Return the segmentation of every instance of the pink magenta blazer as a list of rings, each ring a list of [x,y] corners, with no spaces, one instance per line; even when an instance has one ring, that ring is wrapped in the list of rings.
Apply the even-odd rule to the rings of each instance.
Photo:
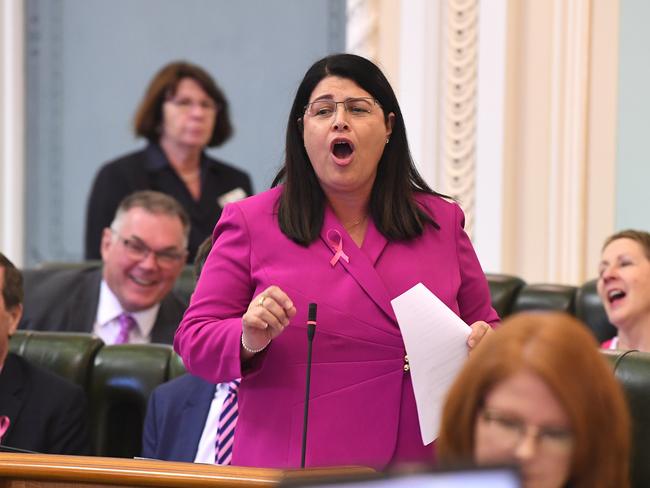
[[[380,234],[370,220],[363,246],[357,247],[329,207],[326,211],[320,237],[306,248],[293,242],[280,232],[275,208],[282,189],[278,187],[226,206],[214,232],[214,244],[188,308],[176,334],[174,345],[189,372],[215,383],[242,377],[233,459],[235,466],[300,467],[307,347],[306,322],[309,302],[318,303],[318,324],[314,340],[306,466],[361,465],[382,469],[392,463],[433,461],[433,447],[422,445],[410,376],[404,369],[405,348],[390,300],[421,281],[468,324],[481,320],[496,324],[498,317],[492,307],[487,282],[470,241],[463,229],[464,217],[458,205],[434,196],[419,194],[417,200],[440,226],[439,231],[428,225],[421,238],[393,243]],[[298,312],[286,330],[242,370],[240,359],[241,318],[253,297],[275,284],[289,294]],[[349,262],[339,259],[333,267],[331,261],[335,253],[326,235],[334,236],[338,230]]]

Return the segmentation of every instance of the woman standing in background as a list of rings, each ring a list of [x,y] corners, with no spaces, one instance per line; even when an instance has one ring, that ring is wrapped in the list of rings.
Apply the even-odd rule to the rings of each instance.
[[[149,189],[166,193],[177,199],[189,214],[191,222],[188,260],[192,262],[199,244],[211,234],[225,204],[253,194],[249,176],[244,172],[208,156],[205,152],[206,147],[218,147],[228,140],[232,134],[228,103],[223,93],[209,74],[200,67],[183,61],[167,64],[154,76],[136,113],[134,123],[134,135],[146,138],[149,143],[143,150],[128,154],[104,165],[96,175],[88,200],[86,219],[85,246],[85,259],[100,259],[100,242],[103,229],[109,226],[120,201],[134,191]]]

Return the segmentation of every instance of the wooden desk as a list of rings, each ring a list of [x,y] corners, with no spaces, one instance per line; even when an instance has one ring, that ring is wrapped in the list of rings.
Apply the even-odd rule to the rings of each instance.
[[[155,486],[163,488],[172,487],[274,487],[282,480],[290,478],[315,477],[330,475],[350,475],[374,472],[371,468],[361,467],[311,468],[305,470],[293,469],[289,470],[230,466],[220,466],[149,460],[76,456],[6,453],[0,453],[0,488],[134,488]]]

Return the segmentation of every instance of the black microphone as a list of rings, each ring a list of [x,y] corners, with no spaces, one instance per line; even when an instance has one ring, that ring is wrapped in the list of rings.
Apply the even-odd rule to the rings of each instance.
[[[304,413],[303,428],[301,459],[301,468],[305,467],[306,446],[307,440],[308,410],[309,412],[310,381],[312,358],[312,346],[315,333],[316,325],[317,303],[310,303],[309,307],[307,325],[308,347],[307,358],[306,381],[306,387]]]

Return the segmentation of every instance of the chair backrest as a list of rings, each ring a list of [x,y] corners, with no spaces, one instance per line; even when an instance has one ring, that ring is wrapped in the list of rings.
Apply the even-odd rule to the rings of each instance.
[[[627,398],[632,419],[633,446],[632,453],[632,487],[650,487],[650,464],[648,460],[648,451],[650,447],[650,354],[637,351],[615,351],[603,350],[602,354],[609,360],[613,367],[615,376],[622,385]]]
[[[576,316],[581,320],[587,324],[594,334],[600,343],[615,336],[617,332],[616,328],[610,323],[601,300],[597,292],[596,280],[585,282],[577,291],[575,308]]]
[[[525,284],[525,281],[518,277],[510,275],[487,273],[486,276],[488,282],[491,298],[492,305],[498,314],[500,318],[505,318],[511,313],[512,307],[519,292]]]
[[[512,308],[512,313],[527,311],[562,311],[570,314],[574,314],[575,308],[575,296],[577,287],[569,285],[543,284],[526,284],[520,290],[516,298]]]
[[[73,261],[69,262],[65,261],[47,261],[39,263],[36,269],[50,269],[54,270],[75,269],[79,269],[91,267],[100,267],[102,264],[102,260],[86,260],[84,261]]]
[[[187,371],[185,367],[181,357],[177,354],[173,352],[169,362],[169,366],[168,379],[170,380],[183,375],[187,373]]]
[[[87,391],[90,384],[92,367],[96,356],[103,345],[102,340],[92,334],[78,333],[50,332],[31,331],[17,330],[10,340],[10,350],[24,357],[31,362],[45,369],[55,373],[79,385]]]
[[[162,344],[129,344],[105,346],[100,350],[95,359],[90,390],[91,430],[94,434],[93,444],[95,453],[100,456],[119,457],[132,457],[140,455],[143,424],[149,396],[156,387],[169,379],[170,363],[173,351],[171,346]]]
[[[187,303],[189,303],[190,298],[194,290],[195,286],[194,270],[193,265],[186,265],[181,272],[176,281],[173,288],[174,293],[180,298]]]
[[[102,266],[102,260],[87,260],[89,261],[67,262],[56,262],[58,261],[40,263],[37,267],[33,268],[23,269],[24,285],[27,295],[33,283],[42,280],[43,278],[61,271],[98,267]],[[188,303],[195,286],[194,269],[193,265],[185,265],[183,269],[174,284],[173,291],[182,301]]]

